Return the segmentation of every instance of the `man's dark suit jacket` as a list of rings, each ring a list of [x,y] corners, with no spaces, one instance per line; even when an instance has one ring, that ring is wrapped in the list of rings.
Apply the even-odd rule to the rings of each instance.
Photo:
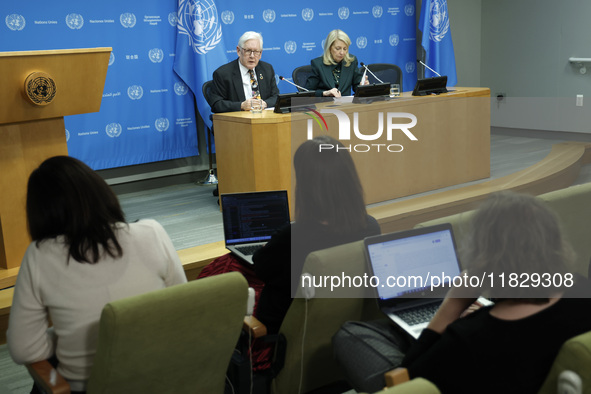
[[[332,72],[335,66],[328,66],[323,63],[323,57],[319,57],[311,60],[311,65],[313,74],[307,79],[305,88],[316,91],[316,96],[322,96],[323,92],[331,89],[335,87],[334,78]],[[359,71],[357,59],[355,58],[347,68],[342,64],[340,79],[338,88],[343,96],[351,96],[351,87],[355,91],[362,78],[362,73]]]
[[[240,111],[242,102],[246,100],[243,88],[238,59],[219,67],[213,74],[213,87],[208,101],[213,113]],[[279,91],[276,82],[274,68],[269,64],[260,60],[255,70],[258,81],[261,98],[267,103],[268,107],[274,107]]]

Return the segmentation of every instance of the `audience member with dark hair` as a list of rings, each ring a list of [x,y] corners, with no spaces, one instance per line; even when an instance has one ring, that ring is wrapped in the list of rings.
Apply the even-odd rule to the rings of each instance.
[[[294,156],[294,165],[296,177],[295,204],[295,222],[278,232],[265,247],[256,252],[253,258],[256,275],[265,283],[257,308],[257,318],[266,325],[269,332],[277,332],[292,301],[292,291],[298,284],[305,259],[310,252],[359,240],[367,236],[379,234],[380,230],[376,220],[367,214],[361,184],[350,153],[344,149],[320,150],[320,144],[329,144],[342,147],[340,142],[329,136],[321,136],[305,142],[298,148]]]
[[[29,232],[32,239],[23,259],[16,283],[7,336],[9,352],[18,365],[55,357],[58,364],[57,369],[69,382],[73,392],[84,392],[96,349],[100,314],[106,303],[119,299],[186,282],[184,271],[170,239],[161,225],[152,220],[142,220],[131,224],[126,223],[116,195],[99,175],[79,160],[64,155],[45,160],[29,177],[26,206]],[[50,319],[54,326],[48,328]]]
[[[536,393],[541,386],[562,344],[570,338],[591,330],[591,317],[585,312],[591,309],[591,302],[588,283],[584,278],[568,273],[572,255],[554,214],[539,200],[533,197],[509,192],[494,194],[478,210],[473,218],[472,236],[468,241],[464,258],[468,275],[492,274],[497,282],[493,288],[487,280],[481,289],[452,288],[438,311],[416,342],[409,346],[408,339],[391,325],[383,321],[366,324],[364,328],[354,327],[355,335],[363,343],[371,342],[379,351],[369,350],[351,338],[352,323],[346,323],[333,339],[336,356],[356,389],[369,392],[381,389],[384,384],[383,372],[401,365],[408,368],[411,378],[422,377],[432,382],[444,393]],[[494,291],[496,304],[469,313],[465,313],[481,291]],[[528,274],[533,281],[528,283],[530,287],[509,284],[509,274]],[[536,274],[547,284],[534,286]],[[552,280],[561,277],[562,286],[554,286]],[[506,277],[503,287],[499,278],[503,273]]]

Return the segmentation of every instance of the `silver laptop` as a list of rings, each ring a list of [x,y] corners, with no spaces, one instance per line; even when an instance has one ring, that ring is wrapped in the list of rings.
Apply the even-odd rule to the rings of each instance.
[[[452,279],[461,272],[451,225],[444,224],[435,226],[416,229],[366,238],[364,242],[367,261],[371,274],[379,278],[380,285],[376,287],[378,306],[391,320],[414,338],[418,338],[439,307],[449,287],[441,286],[431,292],[431,281],[437,281],[434,276],[441,278],[443,274]]]
[[[224,232],[226,248],[243,261],[252,264],[252,256],[254,252],[266,244],[277,230],[290,223],[288,198],[286,189],[279,191],[271,191],[225,194],[220,195],[221,200]]]

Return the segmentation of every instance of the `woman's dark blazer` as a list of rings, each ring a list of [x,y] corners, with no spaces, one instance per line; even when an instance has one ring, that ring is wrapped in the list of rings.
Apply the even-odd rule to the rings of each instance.
[[[323,57],[319,57],[311,60],[311,65],[313,74],[308,78],[305,88],[311,90],[316,90],[316,96],[321,96],[324,91],[329,90],[335,87],[332,71],[334,67],[333,65],[328,66],[323,63]],[[354,92],[361,81],[362,74],[359,70],[357,60],[354,56],[354,59],[348,67],[345,67],[343,62],[338,88],[343,96],[350,96],[352,87]]]

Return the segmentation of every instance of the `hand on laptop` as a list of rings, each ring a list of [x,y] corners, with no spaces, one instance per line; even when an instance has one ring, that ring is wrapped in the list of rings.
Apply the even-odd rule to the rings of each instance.
[[[439,309],[436,313],[427,327],[428,328],[438,333],[443,333],[448,325],[459,318],[476,310],[477,308],[467,312],[476,302],[479,296],[480,289],[476,288],[472,288],[468,286],[464,287],[458,287],[452,286],[442,303]],[[463,276],[467,271],[463,271],[459,276]]]

